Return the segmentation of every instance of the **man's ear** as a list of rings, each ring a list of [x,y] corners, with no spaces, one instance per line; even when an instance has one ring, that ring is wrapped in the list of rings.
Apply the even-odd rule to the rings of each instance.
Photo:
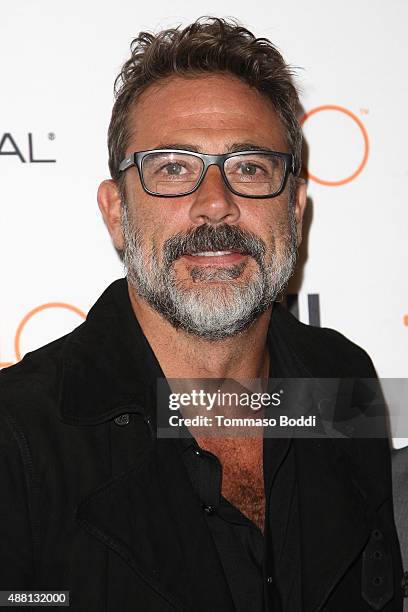
[[[121,196],[117,185],[114,180],[109,179],[102,182],[98,188],[97,199],[99,208],[112,239],[114,245],[119,251],[123,250],[124,243],[121,222]]]
[[[302,226],[303,218],[307,202],[307,188],[306,181],[301,178],[297,178],[296,192],[295,199],[295,214],[297,233],[297,246],[299,247],[301,243],[302,239]]]

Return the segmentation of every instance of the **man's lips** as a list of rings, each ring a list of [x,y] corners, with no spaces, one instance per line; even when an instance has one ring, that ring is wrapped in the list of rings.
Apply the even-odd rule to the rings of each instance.
[[[212,251],[202,252],[195,254],[186,254],[183,256],[188,263],[192,265],[203,265],[207,266],[226,265],[231,265],[242,262],[249,255],[236,251],[230,251],[227,250],[223,251]]]

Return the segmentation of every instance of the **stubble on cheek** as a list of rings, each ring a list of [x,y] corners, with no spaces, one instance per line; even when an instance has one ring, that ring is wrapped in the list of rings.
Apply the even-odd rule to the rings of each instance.
[[[269,224],[268,230],[268,236],[266,240],[266,244],[265,265],[269,267],[275,262],[281,261],[286,257],[287,251],[291,244],[293,239],[292,234],[292,230],[290,216],[290,211],[287,211],[285,215],[276,220],[273,224]]]

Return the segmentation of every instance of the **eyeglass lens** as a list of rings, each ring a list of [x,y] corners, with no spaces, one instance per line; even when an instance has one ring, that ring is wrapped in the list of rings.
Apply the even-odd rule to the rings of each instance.
[[[150,153],[143,158],[142,167],[143,180],[147,189],[154,193],[165,195],[182,195],[193,190],[201,178],[204,166],[203,160],[193,154],[173,152]],[[271,195],[279,191],[284,177],[285,169],[285,160],[277,155],[257,153],[235,155],[227,159],[224,164],[224,170],[227,180],[234,191],[242,195],[257,196]]]

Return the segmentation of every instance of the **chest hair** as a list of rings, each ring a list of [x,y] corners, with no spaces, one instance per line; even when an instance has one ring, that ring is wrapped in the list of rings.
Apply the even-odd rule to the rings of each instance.
[[[197,438],[197,441],[202,448],[211,452],[218,457],[222,467],[222,485],[221,492],[224,497],[250,519],[263,531],[264,527],[265,501],[263,473],[263,438]]]

